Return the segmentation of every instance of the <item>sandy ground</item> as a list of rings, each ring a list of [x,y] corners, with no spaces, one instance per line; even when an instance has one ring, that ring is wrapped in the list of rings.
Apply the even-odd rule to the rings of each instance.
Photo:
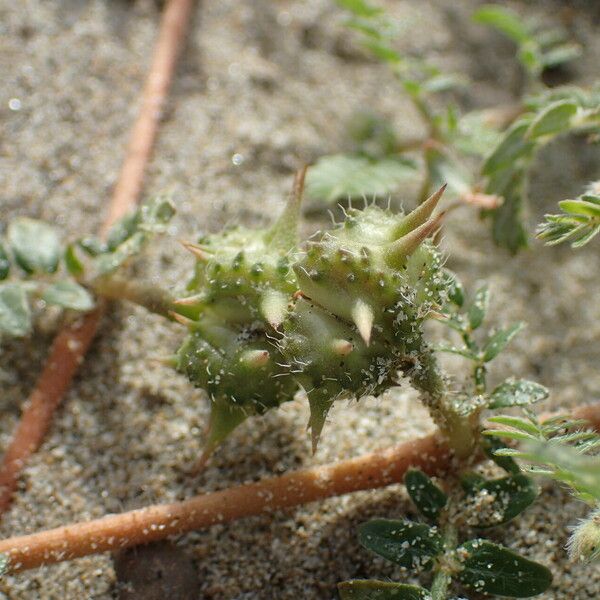
[[[390,115],[408,136],[418,133],[417,119],[386,69],[365,61],[347,38],[338,13],[328,0],[239,2],[228,0],[200,5],[168,107],[148,179],[147,194],[173,192],[179,211],[170,233],[176,238],[217,229],[229,221],[264,224],[280,209],[296,166],[340,147],[345,119],[365,105]],[[182,330],[129,305],[111,311],[43,446],[27,466],[14,506],[1,522],[0,536],[21,534],[157,502],[168,501],[298,467],[347,457],[428,432],[432,426],[412,391],[402,388],[378,398],[335,408],[316,457],[311,456],[306,432],[307,408],[300,401],[242,427],[225,443],[206,471],[194,479],[184,472],[198,454],[208,407],[201,393],[168,369],[147,361],[176,347]],[[66,237],[97,228],[116,177],[156,33],[159,11],[151,1],[0,0],[0,192],[2,221],[22,213],[59,223]],[[537,379],[552,389],[552,407],[599,401],[600,293],[598,244],[574,253],[568,248],[547,249],[538,244],[514,259],[493,247],[486,228],[466,212],[449,219],[445,241],[450,264],[469,285],[486,278],[493,289],[493,324],[527,321],[528,330],[495,365],[494,379],[513,374]],[[218,600],[333,599],[336,582],[351,577],[401,577],[400,573],[367,554],[356,542],[355,526],[370,516],[395,516],[412,512],[400,485],[383,491],[362,493],[184,536],[177,542],[193,557],[200,583],[198,597]],[[425,51],[440,65],[468,73],[474,80],[470,104],[479,107],[510,101],[521,82],[508,45],[467,21],[477,1],[407,0],[389,5],[402,22],[404,48]],[[564,549],[569,527],[584,509],[556,487],[547,486],[543,499],[506,531],[490,535],[549,565],[557,577],[543,600],[590,600],[600,598],[600,566],[569,565]],[[119,595],[111,557],[103,554],[7,578],[0,599],[110,599]],[[544,151],[533,187],[532,225],[560,199],[578,193],[585,182],[599,177],[600,151],[584,147],[580,141],[564,141]],[[29,344],[16,343],[2,349],[0,446],[4,448],[48,348],[53,322],[42,323]],[[585,2],[568,10],[565,3],[542,1],[514,5],[549,22],[565,21],[586,52],[571,76],[582,83],[593,81],[600,49],[598,13]],[[173,287],[184,281],[192,260],[169,239],[156,241],[139,273]],[[233,165],[232,155],[241,154],[241,164]]]

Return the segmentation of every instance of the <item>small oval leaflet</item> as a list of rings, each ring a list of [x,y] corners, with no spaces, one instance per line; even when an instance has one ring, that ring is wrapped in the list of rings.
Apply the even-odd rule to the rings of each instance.
[[[443,539],[436,529],[422,523],[415,523],[407,521],[380,519],[375,519],[363,524],[359,527],[359,542],[366,548],[388,560],[407,568],[428,567],[432,558],[440,554],[443,550]]]
[[[411,585],[389,582],[373,580],[352,580],[337,584],[341,600],[431,600],[431,596],[428,591],[420,587]]]
[[[538,489],[533,480],[525,475],[520,473],[499,479],[491,480],[480,478],[463,477],[463,486],[470,497],[475,498],[484,495],[494,499],[489,505],[483,508],[479,507],[476,514],[478,521],[475,527],[484,528],[493,527],[506,523],[516,517],[534,502],[538,495]]]
[[[27,299],[25,288],[17,283],[5,283],[0,286],[0,337],[4,334],[10,336],[18,337],[27,335],[31,327],[31,313]]]
[[[414,503],[422,514],[429,519],[436,521],[447,503],[448,499],[447,495],[437,486],[433,482],[426,474],[419,470],[415,469],[410,469],[406,475],[404,481],[407,491]]]
[[[54,227],[38,220],[23,217],[16,219],[10,223],[7,233],[7,240],[16,261],[23,270],[28,273],[43,272],[52,273],[56,271],[60,256],[60,243],[58,235]]]
[[[527,406],[541,401],[547,398],[549,394],[548,389],[541,385],[535,382],[523,379],[508,379],[494,389],[490,396],[489,408],[494,409],[504,408],[516,406]]]
[[[503,547],[484,540],[470,540],[458,548],[457,554],[463,565],[463,570],[457,575],[462,584],[478,592],[516,598],[527,598],[543,593],[552,584],[552,573],[542,565],[529,560]]]
[[[94,305],[94,300],[92,296],[83,286],[71,281],[59,281],[49,286],[45,291],[43,295],[43,300],[49,304],[51,304],[80,311],[87,311],[92,309]]]

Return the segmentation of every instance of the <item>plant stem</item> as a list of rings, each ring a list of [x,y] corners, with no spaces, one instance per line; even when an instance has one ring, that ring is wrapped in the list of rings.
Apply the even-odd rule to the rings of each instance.
[[[374,489],[402,481],[408,468],[417,467],[431,475],[447,474],[460,467],[460,463],[454,461],[444,438],[437,432],[424,437],[366,455],[326,465],[309,468],[256,482],[198,496],[173,504],[155,505],[129,512],[0,541],[0,552],[9,558],[8,572],[24,570],[92,554],[129,547],[216,524],[223,524],[240,518],[262,514],[356,491]],[[595,429],[600,430],[600,403],[573,410],[573,417],[587,420]],[[557,415],[542,415],[542,419]],[[484,459],[483,455],[477,455],[475,459]]]
[[[422,393],[422,400],[429,410],[432,417],[442,432],[447,438],[450,446],[459,458],[464,459],[471,455],[476,446],[478,433],[478,413],[467,417],[460,415],[449,402],[447,388],[438,366],[434,353],[427,348],[421,355],[417,366],[411,375],[412,382]]]
[[[0,465],[0,513],[4,512],[10,505],[20,475],[30,455],[39,448],[52,421],[52,416],[64,396],[94,337],[100,322],[103,310],[101,305],[100,309],[90,312],[74,325],[68,325],[59,332],[52,345],[44,368],[26,404],[19,422]],[[159,37],[145,87],[142,96],[142,107],[132,133],[130,142],[102,229],[103,236],[116,221],[136,203],[141,191],[145,167],[149,159],[161,116],[160,110],[167,96],[177,56],[183,45],[184,34],[189,23],[194,0],[170,0],[164,10]]]
[[[133,279],[127,279],[118,275],[112,275],[98,278],[89,283],[89,287],[97,294],[105,298],[113,300],[127,300],[143,307],[150,311],[165,317],[169,317],[170,313],[174,310],[173,299],[169,293],[151,284]]]
[[[449,586],[451,582],[451,576],[443,570],[439,570],[436,574],[433,580],[431,590],[431,594],[432,600],[446,600]]]

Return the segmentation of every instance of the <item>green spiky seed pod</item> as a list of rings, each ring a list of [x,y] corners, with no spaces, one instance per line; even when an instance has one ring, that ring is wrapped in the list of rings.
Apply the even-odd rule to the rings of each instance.
[[[293,398],[300,387],[304,389],[310,402],[313,448],[317,443],[328,412],[335,400],[381,393],[395,383],[399,369],[409,374],[442,430],[461,430],[453,438],[473,438],[459,426],[462,422],[444,400],[445,388],[434,359],[423,338],[422,322],[444,302],[448,281],[438,249],[425,239],[437,230],[442,216],[431,216],[443,192],[443,188],[407,216],[372,206],[361,211],[350,209],[341,224],[300,248],[295,235],[304,174],[297,179],[293,196],[282,217],[269,229],[258,231],[239,228],[203,238],[198,245],[187,245],[197,258],[196,274],[188,286],[188,295],[176,302],[177,318],[187,324],[191,332],[177,353],[176,367],[195,384],[206,389],[213,401],[208,438],[205,448],[206,455],[248,416],[261,414]]]
[[[424,240],[439,227],[440,216],[432,218],[432,213],[442,194],[442,189],[409,215],[394,214],[373,205],[361,210],[350,209],[341,225],[323,234],[318,241],[311,242],[294,267],[304,297],[297,301],[284,324],[284,335],[280,346],[297,379],[306,391],[310,402],[313,445],[317,443],[328,410],[336,399],[381,393],[396,381],[398,370],[414,372],[422,368],[420,360],[426,349],[421,330],[423,320],[442,303],[446,285],[440,254],[434,245]]]
[[[297,224],[304,177],[302,172],[296,180],[293,194],[283,214],[273,226],[264,230],[252,230],[240,227],[202,238],[198,244],[185,244],[197,259],[195,274],[188,286],[188,295],[175,302],[178,315],[185,317],[191,332],[177,353],[177,369],[186,374],[193,383],[207,391],[213,402],[205,451],[209,452],[249,415],[261,414],[285,401],[292,399],[298,387],[284,367],[276,345],[277,332],[288,310],[288,304],[298,287],[292,266],[297,250]]]

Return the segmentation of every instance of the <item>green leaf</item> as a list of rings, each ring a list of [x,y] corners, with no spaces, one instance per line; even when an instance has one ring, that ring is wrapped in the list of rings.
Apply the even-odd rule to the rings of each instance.
[[[341,600],[432,600],[428,591],[418,586],[390,582],[371,580],[350,580],[337,585]]]
[[[475,527],[484,528],[497,526],[508,522],[517,516],[533,503],[537,497],[539,492],[532,479],[520,473],[494,480],[479,479],[475,480],[467,478],[463,478],[463,487],[471,497],[493,499],[491,503],[486,503],[477,507],[477,511],[474,516],[477,520]]]
[[[159,197],[152,200],[148,203],[144,205],[138,210],[139,214],[139,223],[138,228],[143,231],[157,233],[161,233],[165,231],[165,227],[171,220],[175,213],[175,208],[172,201]]]
[[[498,208],[492,211],[493,225],[493,238],[498,245],[506,248],[513,253],[527,246],[527,234],[523,221],[523,208],[527,200],[527,173],[525,169],[520,167],[515,169],[511,167],[496,173],[491,179],[486,189],[487,193],[494,194],[502,197],[502,203]]]
[[[4,280],[8,277],[10,270],[10,261],[7,253],[2,243],[0,243],[0,280]]]
[[[26,291],[24,286],[17,283],[6,283],[0,285],[0,338],[3,334],[13,337],[21,337],[26,335],[31,330],[31,313],[27,299]]]
[[[595,218],[600,218],[600,205],[581,199],[575,200],[564,200],[559,202],[559,206],[564,212],[575,215],[589,216]]]
[[[532,381],[521,379],[508,379],[494,389],[490,396],[490,402],[488,407],[492,409],[504,408],[516,406],[527,406],[541,401],[547,398],[549,394],[549,390],[542,385]]]
[[[44,292],[42,297],[45,302],[65,308],[81,311],[90,311],[94,306],[94,300],[90,293],[82,286],[72,281],[59,281],[49,286]]]
[[[571,126],[571,121],[578,111],[578,104],[573,101],[564,100],[551,104],[536,117],[529,127],[527,131],[526,137],[533,140],[545,136],[553,136],[569,130]]]
[[[28,273],[44,272],[53,273],[57,270],[60,254],[60,244],[58,234],[53,227],[41,221],[24,217],[15,219],[8,227],[7,240],[17,263]]]
[[[79,247],[87,254],[92,257],[95,257],[103,253],[108,251],[108,249],[104,243],[97,238],[93,237],[88,237],[80,239],[76,242]]]
[[[444,271],[445,283],[445,287],[447,290],[449,301],[459,307],[463,306],[465,298],[464,287],[457,277],[452,271],[445,269]]]
[[[338,154],[320,158],[307,174],[306,189],[307,197],[329,203],[341,199],[369,197],[386,195],[396,190],[399,184],[415,174],[415,167],[411,162],[392,159],[384,159],[376,161],[372,161],[364,157]]]
[[[488,435],[482,439],[482,443],[483,449],[486,456],[500,467],[509,473],[513,474],[517,474],[521,472],[520,468],[516,461],[510,456],[499,454],[501,452],[508,449],[502,440],[492,435]]]
[[[566,43],[555,47],[543,53],[542,60],[544,68],[552,68],[571,61],[581,56],[582,52],[581,46],[575,43]]]
[[[458,355],[468,359],[474,361],[478,360],[478,356],[472,351],[469,348],[465,347],[447,346],[449,345],[439,344],[435,349],[436,351],[441,352]]]
[[[120,245],[132,236],[137,230],[140,220],[139,210],[126,215],[117,221],[110,229],[107,238],[107,242],[108,250],[112,252]]]
[[[376,16],[382,13],[382,9],[375,6],[363,0],[336,0],[337,4],[341,7],[353,13],[354,15],[367,18]]]
[[[524,326],[524,323],[520,322],[506,329],[502,329],[496,332],[488,341],[483,351],[483,355],[482,359],[484,362],[488,362],[494,359],[499,353],[503,351],[508,344]]]
[[[473,18],[475,22],[493,27],[508,37],[516,43],[521,44],[531,40],[531,35],[529,29],[525,24],[523,18],[512,10],[503,7],[499,5],[485,5],[473,13]]]
[[[131,257],[139,253],[143,247],[146,237],[143,233],[138,231],[129,238],[120,244],[114,251],[99,255],[96,260],[96,265],[100,274],[106,274],[115,270]]]
[[[70,274],[76,277],[80,277],[84,272],[84,266],[83,264],[77,255],[76,248],[76,244],[69,244],[65,251],[64,257],[65,265],[67,269]]]
[[[519,417],[501,415],[499,416],[490,417],[489,421],[493,423],[504,425],[510,427],[535,437],[541,434],[538,426],[530,421]]]
[[[468,315],[469,325],[472,331],[479,328],[485,317],[489,303],[489,289],[485,285],[476,292],[473,302],[469,308]]]
[[[359,542],[366,548],[388,560],[407,568],[427,567],[431,563],[431,559],[443,552],[443,539],[436,529],[422,523],[414,523],[410,521],[375,519],[363,524],[359,527]]]
[[[404,483],[408,493],[415,505],[424,516],[436,522],[441,512],[447,504],[448,498],[446,494],[424,473],[417,469],[411,469],[405,474]]]
[[[525,137],[529,127],[529,121],[520,121],[510,128],[501,142],[487,159],[483,166],[482,172],[484,176],[489,176],[499,171],[513,166],[518,159],[529,155],[535,146],[533,142],[529,140]]]
[[[472,540],[459,547],[457,551],[458,556],[462,563],[463,569],[457,576],[462,584],[476,591],[488,594],[518,598],[526,598],[540,594],[549,588],[552,582],[552,573],[544,566],[529,560],[503,547],[484,540]]]

